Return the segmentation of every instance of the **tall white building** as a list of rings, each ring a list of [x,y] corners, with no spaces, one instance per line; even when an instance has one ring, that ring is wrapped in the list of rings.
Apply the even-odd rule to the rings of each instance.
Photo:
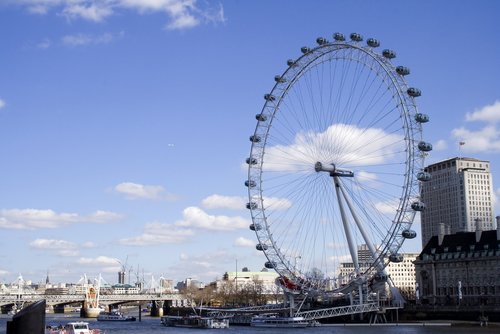
[[[422,243],[424,247],[432,236],[452,234],[459,232],[471,232],[477,229],[484,230],[494,229],[493,196],[492,178],[490,172],[490,162],[471,158],[460,158],[456,157],[429,165],[424,170],[431,174],[431,180],[422,182],[421,193],[421,199],[427,207],[421,213],[421,227]]]

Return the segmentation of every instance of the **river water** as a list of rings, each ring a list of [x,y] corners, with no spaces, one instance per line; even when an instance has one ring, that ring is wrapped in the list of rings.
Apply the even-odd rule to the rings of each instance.
[[[288,332],[297,333],[324,334],[328,333],[335,334],[351,334],[355,333],[370,334],[431,334],[435,333],[444,334],[487,334],[500,333],[500,326],[493,324],[487,327],[481,327],[477,324],[451,326],[445,322],[441,325],[428,323],[424,326],[415,324],[409,325],[400,324],[397,326],[393,325],[375,326],[360,326],[342,325],[314,327],[297,329],[279,329],[257,328],[246,326],[232,326],[228,329],[190,329],[184,328],[166,327],[161,324],[159,318],[155,317],[143,316],[141,321],[131,322],[99,322],[94,319],[82,319],[74,314],[47,314],[46,319],[46,325],[55,325],[64,324],[70,321],[88,321],[90,328],[97,328],[104,330],[105,334],[176,334],[213,333],[216,331],[229,334],[248,334],[252,333],[275,334]],[[0,315],[0,334],[6,333],[6,322],[12,318],[6,315]]]

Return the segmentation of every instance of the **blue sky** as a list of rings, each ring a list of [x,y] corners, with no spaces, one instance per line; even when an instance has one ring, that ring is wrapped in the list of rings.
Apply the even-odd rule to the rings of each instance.
[[[496,1],[268,1],[98,0],[1,0],[0,7],[0,151],[2,157],[0,183],[0,282],[12,282],[19,274],[35,282],[43,281],[48,271],[53,282],[77,282],[82,275],[101,275],[110,283],[116,282],[118,269],[126,260],[135,281],[135,271],[146,278],[163,276],[176,281],[191,277],[210,282],[238,266],[260,271],[266,258],[255,250],[255,235],[248,229],[250,214],[244,207],[247,200],[245,159],[251,150],[248,138],[255,129],[255,117],[264,103],[263,95],[274,86],[274,76],[286,70],[286,59],[299,57],[302,45],[314,46],[317,36],[331,37],[334,32],[358,33],[381,40],[381,48],[392,48],[399,54],[394,62],[411,68],[410,83],[423,91],[418,110],[430,115],[432,121],[425,127],[424,138],[435,146],[427,163],[462,155],[491,161],[495,192],[500,196],[500,27],[498,23],[500,4]],[[419,241],[404,246],[404,251],[420,251]],[[458,141],[466,142],[459,151]]]

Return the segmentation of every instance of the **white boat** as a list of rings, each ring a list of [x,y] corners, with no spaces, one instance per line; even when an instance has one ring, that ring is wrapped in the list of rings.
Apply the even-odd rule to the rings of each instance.
[[[46,326],[45,334],[105,334],[104,332],[98,329],[89,329],[88,322],[68,322],[64,327],[60,326],[55,327],[51,326]]]
[[[254,327],[260,327],[283,328],[302,328],[312,326],[312,325],[309,321],[302,317],[282,317],[274,315],[261,315],[257,316],[253,316],[251,320],[250,325]]]
[[[165,326],[176,327],[199,328],[216,329],[229,328],[229,319],[225,318],[204,317],[196,315],[191,315],[189,316],[165,316],[161,317],[161,323]]]
[[[117,310],[114,310],[110,312],[100,312],[96,319],[99,321],[136,321],[136,318],[133,316],[127,316]]]

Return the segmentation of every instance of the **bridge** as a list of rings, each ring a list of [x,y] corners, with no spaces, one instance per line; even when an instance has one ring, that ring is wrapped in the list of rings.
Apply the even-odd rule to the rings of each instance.
[[[187,301],[180,294],[174,293],[140,293],[138,294],[103,294],[99,295],[99,304],[105,306],[109,309],[115,308],[119,305],[128,303],[140,305],[151,303],[151,316],[161,316],[164,309],[170,306],[187,306]],[[55,311],[64,309],[64,305],[76,304],[81,305],[81,310],[84,311],[86,298],[86,294],[47,294],[25,293],[23,294],[14,294],[0,295],[0,306],[3,310],[18,309],[41,300],[45,300],[48,308]],[[85,312],[81,312],[81,315],[84,316]]]

